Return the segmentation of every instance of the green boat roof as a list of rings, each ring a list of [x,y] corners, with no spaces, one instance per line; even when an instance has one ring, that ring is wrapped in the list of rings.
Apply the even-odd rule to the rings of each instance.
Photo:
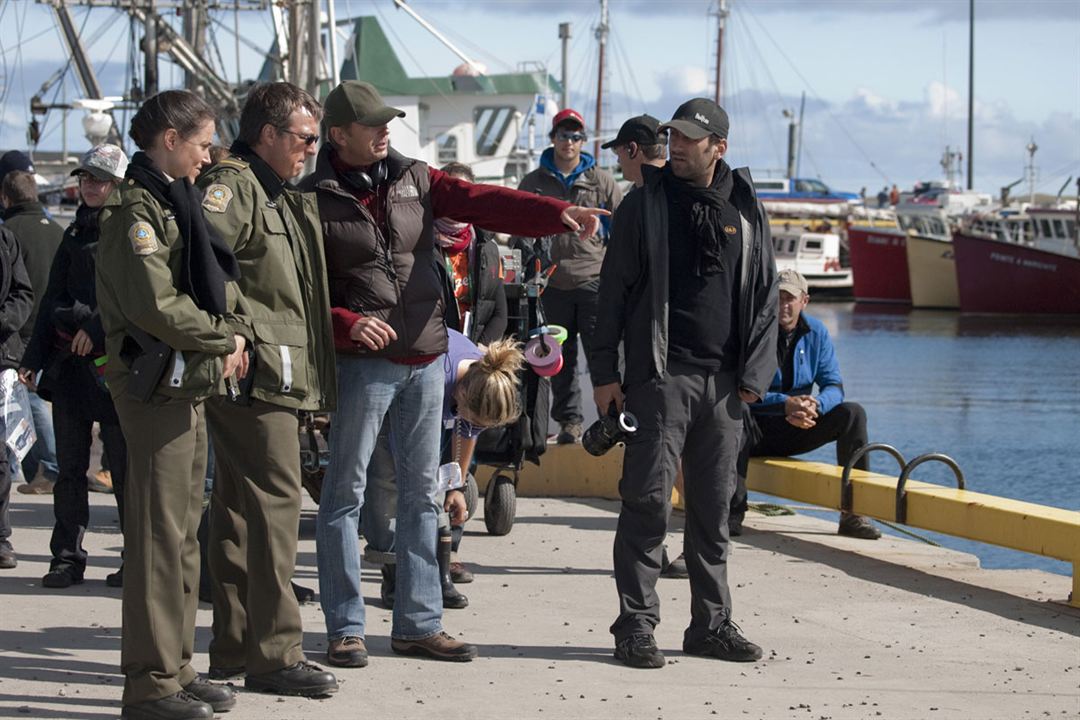
[[[409,77],[377,19],[371,15],[355,19],[355,45],[341,69],[341,78],[362,80],[375,86],[382,95],[395,96],[418,96],[460,93],[505,94],[534,94],[548,92],[557,93],[562,89],[558,81],[548,74],[545,87],[545,74],[541,71],[484,75],[479,77],[455,77],[449,76]]]

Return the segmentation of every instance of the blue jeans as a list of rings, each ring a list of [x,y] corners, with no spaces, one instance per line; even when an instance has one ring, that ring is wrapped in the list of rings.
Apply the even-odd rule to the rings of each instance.
[[[56,451],[53,423],[51,412],[45,401],[36,392],[29,392],[30,404],[37,439],[29,452],[22,460],[23,475],[26,482],[32,481],[35,477],[40,463],[44,477],[54,481],[58,478],[59,470]]]
[[[330,439],[330,459],[321,494],[316,537],[321,602],[329,639],[365,635],[365,612],[360,586],[361,568],[358,529],[369,466],[384,419],[389,425],[391,450],[395,463],[398,493],[396,513],[395,551],[397,563],[397,583],[391,636],[400,639],[423,639],[442,631],[442,595],[436,554],[437,524],[440,510],[436,498],[444,377],[443,356],[424,366],[399,365],[383,359],[338,358],[338,411],[333,415]]]
[[[364,561],[375,564],[396,564],[394,536],[397,501],[397,490],[394,461],[390,443],[389,422],[384,421],[367,469],[364,503],[361,512],[361,531],[366,541]]]

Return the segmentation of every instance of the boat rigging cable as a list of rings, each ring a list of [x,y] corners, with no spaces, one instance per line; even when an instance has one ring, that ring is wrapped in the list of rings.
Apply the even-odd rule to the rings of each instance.
[[[798,67],[784,51],[782,47],[772,36],[763,22],[749,10],[748,6],[744,3],[747,14],[759,27],[761,31],[780,55],[787,63],[809,90],[814,99],[821,103],[825,111],[841,131],[872,168],[886,181],[890,181],[889,175],[882,170],[863,147],[846,128],[837,115],[832,112],[830,104],[819,95],[810,82],[802,73]]]

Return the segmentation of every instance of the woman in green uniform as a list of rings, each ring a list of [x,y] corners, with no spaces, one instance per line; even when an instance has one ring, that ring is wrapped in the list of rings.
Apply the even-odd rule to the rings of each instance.
[[[237,302],[235,257],[203,220],[200,191],[191,184],[208,161],[216,114],[200,97],[185,91],[167,91],[150,98],[133,117],[129,134],[140,149],[132,158],[124,181],[102,209],[97,269],[98,300],[106,337],[106,378],[128,447],[128,485],[125,489],[126,552],[123,597],[122,669],[125,675],[122,717],[132,720],[183,720],[209,717],[236,704],[232,689],[204,681],[191,666],[199,571],[197,532],[200,517],[206,461],[206,434],[202,400],[226,392],[226,383],[246,372],[244,348],[250,334],[232,314]]]

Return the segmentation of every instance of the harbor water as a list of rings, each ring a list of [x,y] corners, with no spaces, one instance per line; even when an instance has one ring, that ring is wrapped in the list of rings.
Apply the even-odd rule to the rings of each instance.
[[[825,322],[836,344],[847,399],[861,403],[867,409],[870,441],[892,444],[908,459],[927,452],[942,452],[954,458],[963,471],[969,490],[1080,511],[1080,459],[1077,455],[1080,436],[1080,323],[1074,318],[996,317],[846,303],[811,302],[806,311]],[[1065,562],[919,530],[917,534],[948,547],[974,553],[986,568],[1036,568],[1069,575],[1072,568]],[[916,469],[913,479],[954,485],[952,471],[932,462]],[[896,461],[884,454],[872,453],[871,463],[873,471],[897,475]],[[832,444],[802,457],[825,462],[836,462]]]

